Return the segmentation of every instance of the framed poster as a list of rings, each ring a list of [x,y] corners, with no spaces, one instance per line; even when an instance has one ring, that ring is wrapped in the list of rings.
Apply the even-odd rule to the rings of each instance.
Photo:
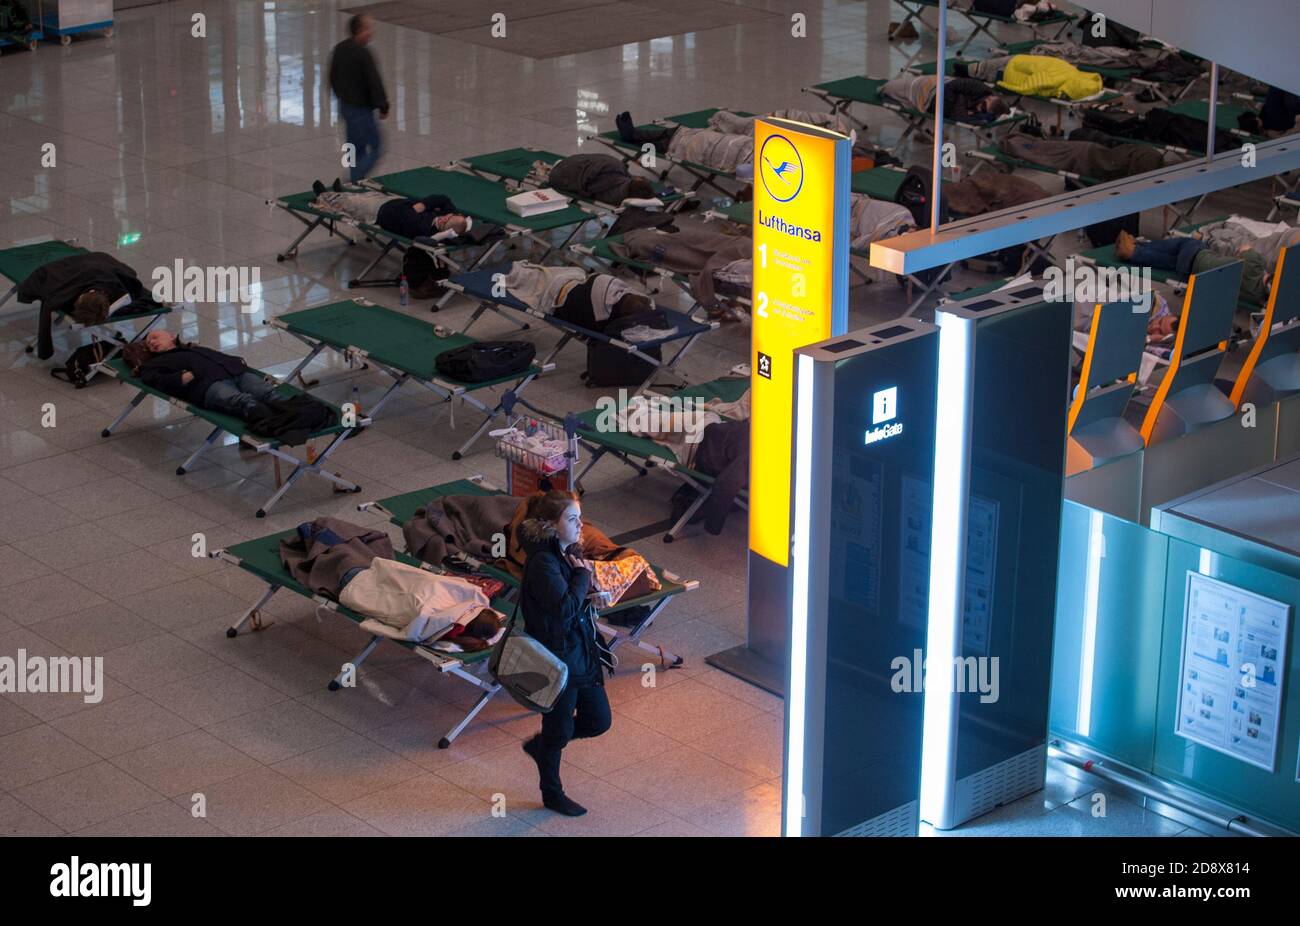
[[[1187,576],[1176,734],[1271,772],[1275,770],[1291,606],[1189,570]]]

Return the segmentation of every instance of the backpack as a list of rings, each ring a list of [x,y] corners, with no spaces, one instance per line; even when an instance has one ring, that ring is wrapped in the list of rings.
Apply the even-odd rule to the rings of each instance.
[[[411,297],[417,299],[429,299],[438,297],[442,293],[441,281],[446,279],[449,275],[447,268],[441,265],[425,250],[414,246],[404,251],[401,274],[406,277]]]
[[[895,202],[907,209],[911,213],[918,229],[926,229],[930,227],[931,217],[931,206],[932,176],[931,171],[925,168],[915,166],[908,169],[895,195]],[[941,197],[940,208],[940,223],[943,224],[949,221],[947,200]]]
[[[435,367],[440,374],[460,382],[473,383],[489,381],[521,373],[528,369],[535,356],[535,346],[529,342],[519,341],[482,341],[447,350],[438,355],[435,360]]]
[[[108,340],[101,340],[97,338],[89,344],[78,348],[70,354],[62,368],[57,367],[50,370],[51,376],[73,384],[77,388],[82,388],[89,384],[93,366],[103,361],[113,354],[117,345]]]
[[[895,202],[908,209],[919,229],[928,229],[931,223],[931,212],[932,172],[926,168],[914,166],[908,169],[895,195]],[[916,272],[913,276],[927,284],[931,283],[942,270],[938,267]],[[941,196],[940,205],[940,223],[945,225],[950,219],[948,204],[945,198]]]
[[[649,378],[655,368],[655,364],[630,354],[626,350],[595,340],[589,340],[587,346],[587,365],[582,377],[588,387],[638,387]],[[625,316],[609,321],[602,330],[604,334],[612,338],[619,338],[626,329],[642,326],[666,329],[671,327],[663,310],[655,309]],[[647,348],[638,348],[644,353],[659,360],[663,359],[660,346]]]

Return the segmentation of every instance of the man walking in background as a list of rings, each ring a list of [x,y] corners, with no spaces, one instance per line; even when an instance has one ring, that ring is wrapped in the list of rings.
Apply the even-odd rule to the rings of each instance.
[[[371,17],[357,13],[348,22],[349,37],[336,45],[331,56],[329,71],[330,86],[339,100],[340,113],[345,123],[347,142],[354,146],[354,164],[351,168],[351,179],[355,183],[369,175],[380,156],[380,136],[375,114],[377,109],[380,119],[388,118],[389,102],[373,56],[368,48],[372,33]]]

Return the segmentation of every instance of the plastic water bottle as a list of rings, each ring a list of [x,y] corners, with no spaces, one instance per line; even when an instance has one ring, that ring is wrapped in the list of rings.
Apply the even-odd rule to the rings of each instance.
[[[408,304],[409,300],[410,289],[408,281],[404,273],[400,279],[399,289],[400,297],[400,304],[405,307]]]

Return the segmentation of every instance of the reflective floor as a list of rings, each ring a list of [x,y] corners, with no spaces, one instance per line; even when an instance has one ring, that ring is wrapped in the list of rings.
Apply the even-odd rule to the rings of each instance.
[[[227,640],[223,630],[262,593],[262,585],[238,569],[191,555],[197,533],[210,549],[263,535],[326,513],[385,527],[317,479],[302,481],[264,521],[251,515],[277,478],[268,463],[226,443],[183,478],[173,471],[207,433],[167,405],[147,400],[110,440],[99,435],[131,396],[110,381],[73,391],[24,349],[35,331],[34,312],[7,304],[0,331],[0,654],[103,655],[108,679],[103,703],[88,706],[78,696],[0,696],[0,833],[205,834],[774,834],[779,826],[782,702],[704,665],[704,656],[744,640],[744,515],[733,516],[720,538],[695,529],[670,546],[654,531],[634,543],[648,558],[701,584],[668,606],[647,636],[687,658],[685,668],[655,673],[652,687],[631,658],[608,687],[615,718],[610,734],[565,750],[565,785],[592,813],[573,821],[541,809],[531,762],[518,746],[539,724],[501,697],[445,751],[434,742],[475,696],[469,687],[397,647],[378,649],[360,669],[357,689],[330,693],[324,684],[365,642],[353,624],[317,616],[310,601],[281,594],[266,607],[266,629]],[[260,268],[254,304],[196,303],[170,319],[171,330],[283,375],[304,355],[302,345],[263,323],[286,311],[352,296],[345,285],[375,253],[317,232],[291,261],[275,261],[301,228],[267,201],[339,175],[341,129],[322,72],[346,20],[333,2],[206,2],[142,7],[119,15],[113,34],[0,54],[0,247],[55,237],[114,254],[148,278],[154,268],[185,264]],[[817,104],[801,87],[854,73],[894,74],[922,45],[887,43],[888,4],[853,0],[735,0],[749,11],[711,29],[536,60],[479,42],[379,22],[373,47],[393,101],[380,173],[525,144],[571,153],[625,109],[644,119],[717,105],[760,111]],[[449,454],[479,424],[471,408],[438,403],[412,386],[365,433],[331,458],[372,499],[478,473],[501,481],[504,467],[485,441],[460,462]],[[1190,834],[1186,827],[1113,796],[1107,817],[1090,814],[1090,785],[1055,769],[1048,790],[985,818],[972,832]],[[675,482],[659,472],[640,479],[610,460],[587,477],[586,516],[613,536],[663,521]],[[551,412],[590,408],[595,399],[578,379],[585,353],[573,346],[527,396]],[[749,325],[736,323],[704,339],[681,365],[695,380],[714,378],[748,357]],[[388,386],[382,376],[323,358],[311,369],[325,398],[373,403]],[[908,299],[892,282],[854,288],[853,325],[894,316]],[[561,48],[562,17],[536,31],[537,48]],[[457,300],[436,318],[443,325],[463,325],[472,307]],[[489,315],[473,331],[481,338],[507,333],[512,325]],[[396,289],[366,289],[367,298],[397,308]],[[548,351],[555,336],[532,329],[524,335]],[[63,332],[57,346],[61,358],[83,335]],[[806,37],[791,37],[794,14],[806,14]],[[887,121],[873,128],[890,141],[902,127]],[[660,4],[664,32],[674,31],[671,4]],[[201,793],[207,816],[190,812]],[[490,812],[504,794],[506,816]],[[430,320],[423,303],[406,310]]]

